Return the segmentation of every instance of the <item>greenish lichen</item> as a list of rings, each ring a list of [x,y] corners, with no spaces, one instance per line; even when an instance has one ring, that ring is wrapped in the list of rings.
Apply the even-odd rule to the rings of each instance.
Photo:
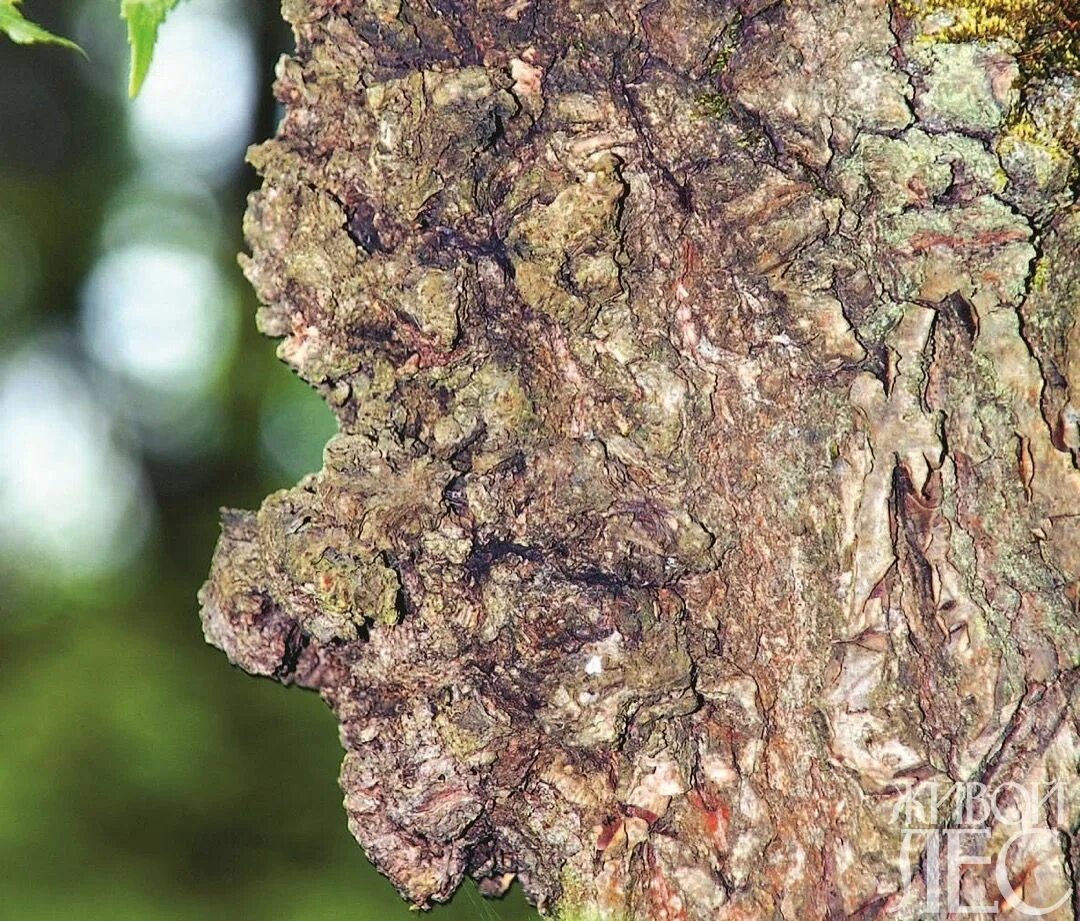
[[[710,118],[719,119],[730,113],[730,103],[726,95],[721,92],[712,91],[699,94],[694,100],[694,117],[699,119]]]
[[[899,0],[897,6],[905,15],[932,20],[932,35],[938,39],[957,42],[982,41],[1005,38],[1015,41],[1020,49],[1020,60],[1029,76],[1047,76],[1059,73],[1080,75],[1080,4],[1075,0]]]

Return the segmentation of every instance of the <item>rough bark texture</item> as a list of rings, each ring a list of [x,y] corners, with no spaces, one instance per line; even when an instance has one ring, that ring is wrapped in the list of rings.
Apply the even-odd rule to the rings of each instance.
[[[350,827],[377,866],[416,904],[448,898],[468,873],[496,894],[516,875],[543,910],[609,919],[914,918],[926,879],[903,880],[894,811],[903,793],[933,782],[1075,779],[1078,759],[1080,520],[1080,219],[1069,181],[1079,115],[1076,82],[1066,69],[1030,68],[1006,26],[961,41],[946,2],[924,17],[871,0],[286,0],[298,51],[281,62],[276,89],[286,113],[276,139],[251,152],[266,184],[249,202],[247,272],[264,305],[258,320],[288,363],[323,393],[341,421],[320,473],[268,498],[258,513],[229,512],[202,603],[207,637],[246,671],[317,689],[338,715],[346,753],[341,778]],[[1039,854],[1017,847],[1007,863],[1033,905],[1077,884],[1079,798],[1071,792]],[[964,874],[965,899],[990,890],[991,867],[972,865]]]

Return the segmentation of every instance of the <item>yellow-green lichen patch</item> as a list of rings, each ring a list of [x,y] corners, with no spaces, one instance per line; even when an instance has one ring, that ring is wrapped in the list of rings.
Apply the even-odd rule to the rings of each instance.
[[[616,259],[620,202],[626,191],[617,157],[608,153],[598,153],[588,158],[579,180],[568,185],[547,205],[533,204],[512,227],[508,242],[511,250],[522,254],[514,259],[516,286],[526,303],[572,327],[589,320],[595,311],[590,302],[607,300],[619,291],[619,269]]]
[[[488,449],[496,450],[516,437],[520,437],[535,427],[534,408],[517,372],[493,362],[487,362],[477,367],[460,368],[437,378],[440,384],[454,395],[444,414],[433,422],[431,435],[435,445],[441,450],[450,450],[482,428]]]
[[[1010,39],[1021,47],[1020,59],[1026,74],[1041,76],[1057,73],[1080,74],[1080,2],[1076,0],[901,0],[896,6],[903,14],[923,20],[927,33],[936,39],[954,42]]]
[[[700,94],[695,100],[694,115],[697,119],[722,118],[730,112],[730,102],[725,94],[713,91]]]
[[[1018,101],[1019,69],[1012,53],[1015,49],[1010,43],[1000,41],[951,43],[938,41],[914,46],[911,51],[912,60],[921,70],[921,86],[915,96],[915,107],[921,122],[932,128],[955,130],[972,133],[984,133],[996,130],[1009,116]]]
[[[1080,89],[1080,0],[897,0],[895,8],[918,25],[920,33],[910,49],[916,60],[922,59],[928,69],[922,101],[932,120],[938,108],[981,131],[1003,125],[1006,137],[1043,147],[1055,161],[1059,151],[1067,156],[1080,148]],[[1044,167],[1056,171],[1056,163],[1023,165],[1027,171]],[[964,55],[979,65],[973,68],[961,66]],[[977,92],[979,82],[986,83],[992,92]],[[1024,95],[1020,105],[1014,104],[1019,91]],[[1011,151],[1023,155],[1030,147]]]
[[[563,866],[560,881],[562,895],[556,911],[551,917],[551,921],[632,921],[622,906],[625,893],[618,892],[617,885],[612,886],[613,891],[607,892],[598,891],[594,880],[589,879],[570,862]]]
[[[1029,213],[1038,214],[1047,210],[1054,202],[1067,196],[1070,179],[1074,168],[1074,159],[1065,145],[1065,137],[1060,140],[1044,127],[1040,127],[1029,113],[1025,112],[1011,123],[996,144],[996,153],[1009,182],[1008,193],[1010,200]]]

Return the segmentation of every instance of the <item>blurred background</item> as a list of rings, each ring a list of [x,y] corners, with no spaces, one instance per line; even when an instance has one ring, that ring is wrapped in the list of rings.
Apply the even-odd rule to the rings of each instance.
[[[82,44],[89,61],[60,47],[0,47],[0,919],[40,919],[227,919],[388,921],[416,917],[369,865],[347,831],[336,780],[340,757],[335,720],[315,695],[246,677],[202,641],[195,598],[217,538],[219,506],[256,507],[264,495],[317,468],[334,421],[320,399],[274,358],[274,345],[254,331],[255,301],[236,264],[244,199],[258,180],[242,159],[247,144],[271,134],[277,117],[270,90],[274,62],[292,41],[269,0],[185,0],[163,27],[150,76],[135,103],[126,99],[127,50],[117,0],[25,0],[26,16]],[[500,903],[485,902],[468,885],[432,921],[535,918],[516,889]]]

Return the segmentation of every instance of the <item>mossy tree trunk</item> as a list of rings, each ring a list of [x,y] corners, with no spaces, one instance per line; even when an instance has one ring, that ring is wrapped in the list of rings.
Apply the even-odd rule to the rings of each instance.
[[[341,421],[320,472],[267,499],[259,513],[229,512],[202,604],[207,637],[245,670],[318,690],[338,715],[346,754],[341,779],[350,828],[379,868],[417,905],[448,898],[467,874],[495,895],[516,876],[544,911],[616,919],[914,918],[934,881],[929,847],[906,878],[896,809],[912,791],[957,782],[1037,784],[1076,778],[1080,551],[1080,219],[1070,187],[1078,85],[1066,71],[1031,70],[1009,30],[958,35],[948,3],[926,18],[870,0],[286,0],[298,50],[280,63],[276,91],[286,113],[277,136],[250,155],[266,182],[249,203],[245,268],[264,305],[258,321],[289,364],[322,393]],[[989,816],[979,848],[996,863],[968,866],[961,881],[966,905],[993,901],[998,857],[1030,905],[1046,905],[1078,884],[1077,794],[1039,816],[1047,832],[1000,856],[1006,821]]]

